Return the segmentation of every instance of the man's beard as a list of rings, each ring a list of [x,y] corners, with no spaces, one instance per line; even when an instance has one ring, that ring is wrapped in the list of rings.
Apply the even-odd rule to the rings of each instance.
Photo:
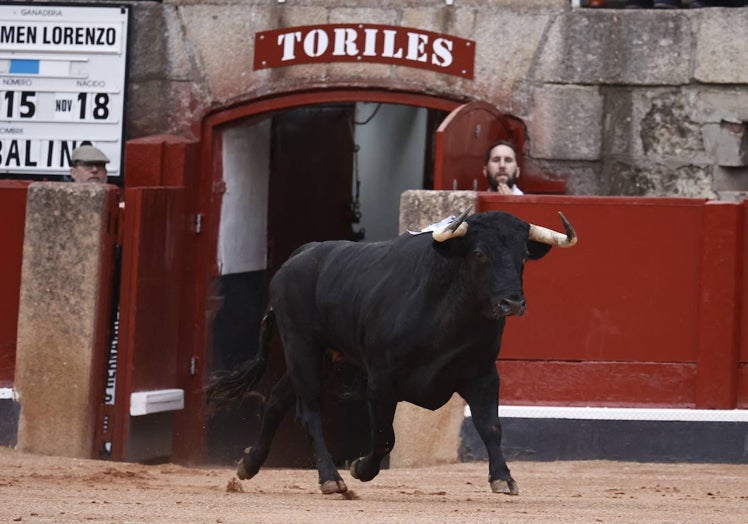
[[[487,174],[486,176],[490,189],[495,192],[498,192],[499,183],[496,177],[491,176]],[[511,189],[515,187],[516,181],[516,177],[508,177],[508,178],[505,184]]]

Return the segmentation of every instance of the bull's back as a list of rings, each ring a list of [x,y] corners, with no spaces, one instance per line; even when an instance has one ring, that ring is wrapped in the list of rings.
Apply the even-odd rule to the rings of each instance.
[[[418,309],[414,303],[420,281],[417,268],[429,243],[418,237],[401,237],[392,241],[373,243],[358,243],[346,241],[328,241],[304,245],[282,266],[271,283],[270,295],[271,303],[278,313],[285,314],[307,324],[313,319],[318,335],[329,338],[323,342],[345,352],[358,353],[366,336],[374,332],[383,334],[390,331],[382,326],[398,324],[397,311],[403,308]]]

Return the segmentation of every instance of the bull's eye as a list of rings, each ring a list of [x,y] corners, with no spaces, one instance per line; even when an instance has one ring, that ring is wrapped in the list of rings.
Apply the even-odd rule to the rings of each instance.
[[[484,252],[478,249],[474,250],[473,254],[476,259],[476,260],[481,261],[485,260],[486,257]]]

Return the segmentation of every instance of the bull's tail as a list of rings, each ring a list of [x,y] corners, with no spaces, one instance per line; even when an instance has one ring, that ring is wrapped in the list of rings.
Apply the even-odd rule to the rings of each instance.
[[[266,369],[271,345],[272,335],[275,323],[275,316],[272,307],[268,307],[261,322],[260,337],[260,345],[258,353],[254,358],[243,363],[238,369],[214,373],[205,389],[206,401],[217,407],[221,407],[231,402],[243,399],[256,389]]]

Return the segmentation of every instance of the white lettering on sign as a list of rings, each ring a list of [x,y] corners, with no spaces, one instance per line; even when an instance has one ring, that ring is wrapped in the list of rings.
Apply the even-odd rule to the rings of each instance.
[[[386,25],[360,24],[327,24],[315,26],[303,26],[277,29],[256,33],[254,41],[254,70],[260,69],[329,62],[367,62],[419,68],[469,79],[473,79],[476,48],[474,41],[454,36],[417,29]]]
[[[378,29],[372,28],[364,28],[365,37],[365,41],[364,56],[372,57],[376,55],[376,37],[379,31]]]
[[[359,53],[357,44],[356,46],[357,35],[356,31],[351,28],[337,28],[333,30],[335,34],[333,55],[340,56],[346,55],[349,56],[355,56]]]
[[[326,32],[316,28],[305,36],[303,44],[303,49],[306,55],[312,57],[318,57],[325,53],[329,44],[329,39]]]
[[[24,16],[36,16],[40,17],[53,16],[62,16],[62,11],[59,9],[38,9],[22,9],[20,13]]]
[[[83,141],[69,140],[43,140],[16,138],[4,138],[20,134],[17,130],[0,128],[0,168],[10,170],[21,169],[32,169],[47,170],[54,169],[67,171],[70,167],[70,158],[74,149],[83,143],[92,144],[90,140]],[[115,151],[116,144],[100,142],[94,144],[101,149],[111,158]]]
[[[428,58],[425,49],[428,39],[426,35],[408,32],[408,51],[406,57],[409,60],[416,60],[422,62],[426,62]]]
[[[453,57],[452,53],[454,42],[443,38],[437,38],[434,42],[433,50],[434,54],[432,57],[432,63],[440,67],[449,67],[453,62]]]
[[[383,48],[380,54],[384,57],[393,58],[402,58],[402,49],[395,50],[395,37],[397,33],[395,30],[384,30],[383,33],[384,38],[383,41]]]
[[[282,45],[283,51],[281,60],[286,61],[295,59],[294,51],[294,47],[295,43],[301,41],[301,32],[297,31],[290,33],[282,34],[278,35],[278,44]]]

